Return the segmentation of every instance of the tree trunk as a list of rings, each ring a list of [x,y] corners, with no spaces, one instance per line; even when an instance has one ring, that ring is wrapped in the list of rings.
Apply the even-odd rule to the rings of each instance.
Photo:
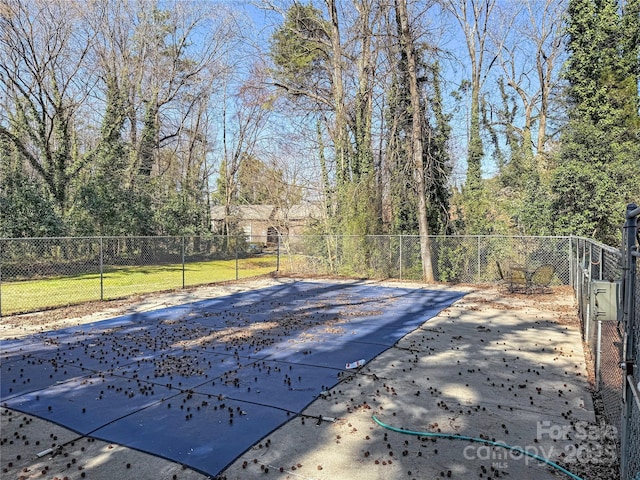
[[[344,101],[344,92],[342,64],[342,49],[336,3],[335,0],[325,0],[329,11],[331,27],[330,36],[332,55],[332,89],[335,111],[335,116],[334,135],[337,173],[338,189],[342,187],[348,176],[348,151],[347,118]]]
[[[396,12],[398,17],[400,30],[399,35],[401,44],[404,49],[407,58],[412,117],[411,144],[410,152],[413,162],[418,198],[418,222],[420,238],[420,245],[423,273],[423,280],[428,283],[434,281],[427,216],[427,202],[425,189],[423,151],[423,125],[424,117],[420,100],[417,76],[415,51],[409,25],[406,0],[395,0]]]

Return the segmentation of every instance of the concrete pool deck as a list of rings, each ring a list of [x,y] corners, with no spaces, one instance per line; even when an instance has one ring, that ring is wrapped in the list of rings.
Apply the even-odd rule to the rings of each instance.
[[[496,288],[461,288],[467,295],[359,369],[349,371],[341,383],[308,406],[302,414],[271,433],[234,461],[220,476],[229,479],[276,478],[336,479],[415,478],[573,478],[516,450],[461,439],[410,435],[388,430],[373,421],[373,413],[383,423],[417,432],[467,437],[510,445],[558,464],[575,473],[586,472],[587,459],[610,460],[611,455],[597,439],[605,433],[596,425],[576,312],[570,290],[562,287],[550,295],[506,295]],[[117,445],[86,438],[52,424],[18,412],[2,409],[1,478],[110,478],[196,479],[209,477],[169,461]],[[126,307],[127,311],[186,301],[176,296],[154,297]],[[5,332],[27,327],[18,318],[1,319]],[[201,293],[188,292],[189,302]],[[66,318],[66,323],[84,321]],[[201,298],[211,298],[211,290]],[[45,321],[37,328],[48,328]]]

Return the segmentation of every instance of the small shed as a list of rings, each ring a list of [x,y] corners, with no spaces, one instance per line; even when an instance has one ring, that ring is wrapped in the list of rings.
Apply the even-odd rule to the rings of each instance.
[[[234,205],[230,207],[229,216],[244,232],[250,242],[261,243],[277,243],[277,234],[290,235],[300,235],[304,233],[304,229],[320,219],[322,210],[318,204],[308,204],[298,204],[287,207],[280,207],[273,205]],[[211,211],[212,231],[219,231],[225,220],[225,206],[214,206]]]

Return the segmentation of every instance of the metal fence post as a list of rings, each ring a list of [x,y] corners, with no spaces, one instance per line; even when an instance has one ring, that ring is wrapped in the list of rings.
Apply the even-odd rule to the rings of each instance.
[[[631,360],[625,362],[626,374],[632,374],[633,364],[630,356],[633,352],[633,336],[634,304],[635,282],[635,260],[633,253],[636,241],[635,235],[638,227],[637,221],[637,217],[631,214],[639,208],[634,204],[628,204],[626,219],[623,229],[623,252],[624,290],[623,319],[626,335],[624,349],[625,360]]]
[[[239,278],[239,269],[238,248],[238,238],[236,235],[235,237],[234,247],[235,251],[235,279],[238,280]]]
[[[575,293],[575,282],[573,264],[574,264],[573,259],[574,258],[573,253],[573,237],[571,236],[570,235],[569,240],[568,256],[569,274],[569,285],[573,287],[574,287],[574,295]]]
[[[604,266],[603,267],[604,259],[604,249],[601,245],[600,249],[599,264],[599,280],[603,280]]]
[[[399,280],[402,280],[403,272],[403,236],[401,233],[399,236]]]
[[[185,237],[183,234],[182,239],[181,251],[182,271],[182,287],[184,290],[185,286]]]
[[[276,262],[276,272],[279,272],[280,262],[280,250],[281,240],[281,236],[280,232],[278,232],[277,239]]]
[[[595,386],[596,390],[600,390],[601,365],[602,345],[602,321],[598,319],[597,326],[596,353],[595,370]]]
[[[481,267],[481,250],[480,246],[481,240],[481,236],[478,236],[477,239],[477,279],[478,283],[481,283],[481,273],[480,275]]]
[[[580,292],[579,298],[581,299],[582,291],[582,284],[583,278],[580,263],[580,244],[579,240],[576,240],[575,247],[575,260],[574,279],[576,292]],[[578,291],[578,287],[580,287]]]
[[[99,237],[99,260],[100,266],[99,264],[100,276],[100,300],[103,301],[104,299],[104,260],[103,241],[103,237]]]

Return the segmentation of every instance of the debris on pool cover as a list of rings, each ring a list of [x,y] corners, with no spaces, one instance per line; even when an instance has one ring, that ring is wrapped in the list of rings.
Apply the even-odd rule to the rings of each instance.
[[[43,418],[83,434],[161,456],[214,476],[256,442],[301,412],[306,406],[349,374],[345,370],[361,366],[365,360],[353,362],[353,358],[373,358],[395,344],[399,339],[463,296],[462,292],[385,287],[362,284],[341,284],[298,282],[271,287],[34,335],[20,340],[0,342],[2,367],[1,406]]]

